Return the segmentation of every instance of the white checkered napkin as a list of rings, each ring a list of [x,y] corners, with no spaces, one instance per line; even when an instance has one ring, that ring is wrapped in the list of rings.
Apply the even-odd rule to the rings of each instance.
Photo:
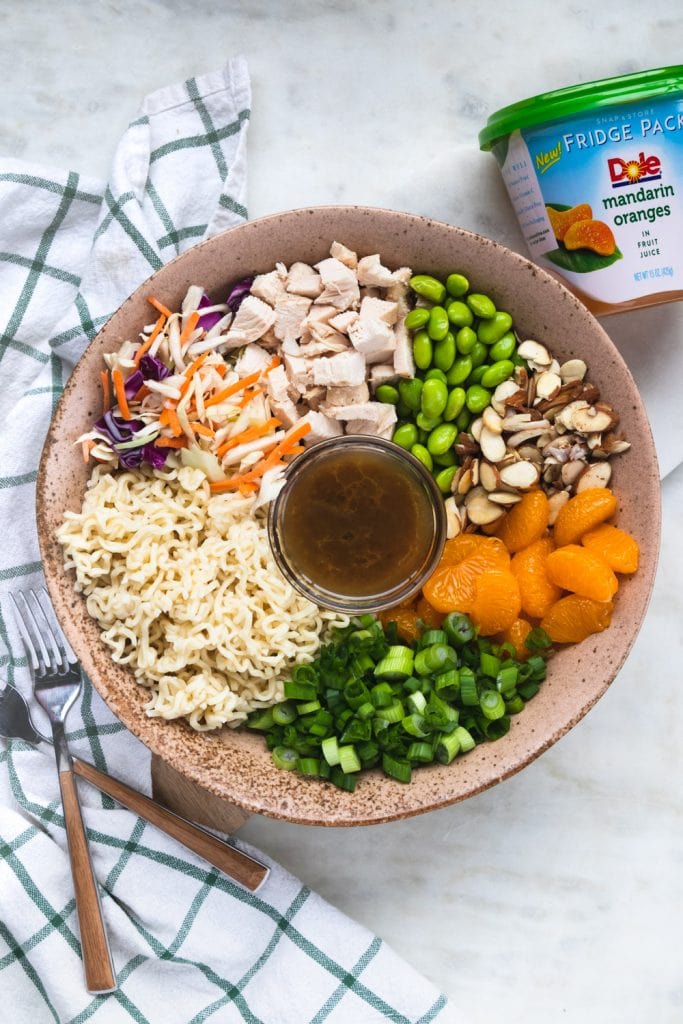
[[[384,1021],[445,1024],[456,1017],[444,997],[377,938],[334,909],[275,864],[263,890],[253,896],[139,818],[84,784],[79,787],[119,983],[116,993],[93,998],[84,991],[77,921],[54,760],[16,740],[0,744],[0,1019],[19,1024],[116,1024],[129,1021],[171,1024],[246,1021],[256,1024],[361,1024]],[[47,171],[0,159],[0,364],[4,400],[0,405],[0,676],[28,695],[31,681],[12,619],[5,619],[7,591],[42,582],[34,518],[36,466],[50,418],[69,372],[90,339],[128,294],[158,266],[196,241],[245,219],[245,150],[250,98],[246,65],[238,58],[221,71],[151,95],[122,139],[107,186],[76,174]],[[86,678],[82,700],[69,716],[69,738],[73,751],[138,788],[149,787],[149,754],[110,713]]]

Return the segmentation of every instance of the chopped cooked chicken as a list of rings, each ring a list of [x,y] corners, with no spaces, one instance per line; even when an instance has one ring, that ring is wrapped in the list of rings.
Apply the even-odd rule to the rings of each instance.
[[[235,365],[235,369],[240,377],[245,377],[255,372],[264,370],[269,366],[272,360],[272,355],[257,343],[251,343],[244,348]]]
[[[362,297],[359,313],[361,320],[374,319],[380,320],[391,326],[396,323],[398,315],[398,303],[393,301],[387,301],[377,297],[366,296]]]
[[[336,307],[332,305],[321,305],[313,304],[310,309],[303,326],[305,332],[313,323],[329,322],[338,312]]]
[[[390,286],[394,279],[391,271],[380,263],[380,256],[376,254],[361,258],[358,263],[357,272],[358,283],[362,285],[373,287],[381,287],[385,288]]]
[[[403,318],[400,318],[395,327],[395,334],[394,367],[395,374],[404,378],[411,378],[415,376],[415,364],[413,354],[413,345],[408,331],[403,322]]]
[[[291,386],[301,395],[314,383],[311,371],[311,361],[300,355],[294,355],[283,351],[283,357],[285,369]]]
[[[359,385],[365,381],[366,368],[364,356],[358,351],[344,351],[328,358],[322,357],[313,361],[312,370],[313,383],[326,386]]]
[[[350,343],[348,337],[336,330],[329,324],[322,322],[312,324],[306,338],[302,338],[301,347],[309,348],[312,342],[319,344],[321,352],[327,351],[331,353],[342,351],[350,348]]]
[[[303,323],[309,311],[312,299],[299,295],[284,293],[275,306],[274,334],[281,340],[294,339],[301,337]]]
[[[344,406],[351,405],[357,403],[365,403],[370,399],[368,384],[364,383],[356,386],[332,386],[327,389],[325,400],[325,407]]]
[[[345,406],[328,408],[328,414],[336,419],[348,422],[347,428],[349,432],[369,434],[384,436],[386,432],[391,431],[397,420],[396,410],[394,406],[387,403],[368,401],[363,403],[356,403]]]
[[[287,281],[287,274],[282,274],[281,270],[276,269],[266,274],[258,275],[254,280],[250,290],[251,294],[261,299],[274,307],[279,299],[285,294]]]
[[[412,270],[407,267],[401,267],[392,273],[392,283],[386,287],[386,298],[391,301],[398,301],[405,297],[409,290],[409,282],[412,276]]]
[[[397,372],[392,363],[382,363],[372,365],[370,369],[370,384],[374,392],[380,385],[396,380]]]
[[[394,331],[387,323],[379,319],[370,317],[365,318],[361,317],[349,328],[349,336],[355,349],[364,356],[367,363],[380,362],[385,362],[393,356],[396,344],[396,339]]]
[[[289,276],[286,288],[288,292],[313,299],[318,297],[321,293],[323,288],[320,275],[308,264],[301,262],[294,262],[289,270]]]
[[[318,304],[331,304],[341,311],[346,310],[356,305],[360,299],[359,285],[354,271],[335,258],[330,257],[315,265],[320,274],[324,288],[322,292],[315,301]]]
[[[337,241],[333,241],[330,250],[330,256],[337,259],[351,269],[355,270],[358,264],[358,258],[356,253]]]
[[[228,332],[220,347],[230,349],[242,346],[259,339],[273,326],[276,314],[273,308],[259,298],[250,294],[243,300]]]
[[[270,408],[273,416],[277,417],[285,427],[290,427],[299,420],[300,414],[289,393],[290,386],[284,366],[280,365],[269,372],[266,385]]]
[[[350,434],[362,434],[380,437],[391,440],[395,427],[396,421],[395,414],[392,416],[391,412],[387,412],[382,420],[378,422],[371,420],[352,420],[346,422],[346,432]],[[393,411],[394,407],[388,404],[386,408]]]
[[[342,333],[348,333],[349,327],[357,321],[359,313],[354,310],[349,310],[332,317],[329,321],[331,327]]]
[[[343,434],[343,429],[339,422],[331,418],[320,412],[311,410],[301,419],[311,424],[311,429],[304,437],[304,443],[307,447],[318,442]]]

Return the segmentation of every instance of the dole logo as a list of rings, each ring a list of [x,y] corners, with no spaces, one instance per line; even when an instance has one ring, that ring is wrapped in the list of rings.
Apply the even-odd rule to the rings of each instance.
[[[608,159],[607,163],[612,186],[614,188],[636,183],[661,179],[661,163],[658,157],[651,155],[647,157],[641,152],[637,160],[633,159],[626,161],[618,157]]]

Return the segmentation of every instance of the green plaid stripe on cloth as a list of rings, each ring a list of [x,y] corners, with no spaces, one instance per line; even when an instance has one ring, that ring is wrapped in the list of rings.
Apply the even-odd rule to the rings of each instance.
[[[64,825],[54,762],[21,740],[0,745],[0,1017],[16,1024],[151,1022],[198,1024],[205,1021],[286,1024],[394,1021],[403,1024],[443,1024],[456,1018],[445,998],[380,940],[329,905],[277,865],[258,894],[249,893],[149,825],[83,784],[80,791],[119,983],[116,993],[94,997],[85,992]],[[0,410],[0,514],[5,530],[0,553],[0,677],[29,695],[31,683],[14,624],[7,614],[7,593],[43,581],[33,515],[37,462],[53,410],[69,373],[88,342],[129,293],[156,268],[197,241],[246,218],[246,137],[251,92],[245,61],[238,58],[219,71],[149,96],[120,143],[107,187],[73,173],[49,173],[10,161],[0,161],[0,360],[5,397]],[[82,702],[68,717],[73,751],[139,789],[149,790],[149,752],[122,727],[86,680]]]

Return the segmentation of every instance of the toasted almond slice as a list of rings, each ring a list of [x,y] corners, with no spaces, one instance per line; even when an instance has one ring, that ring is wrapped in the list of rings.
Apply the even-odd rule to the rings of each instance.
[[[610,481],[612,473],[610,462],[605,462],[592,463],[581,475],[576,482],[575,489],[576,493],[592,488],[599,487],[607,487]]]
[[[571,421],[573,429],[583,433],[600,433],[608,429],[614,425],[614,419],[608,412],[591,407],[585,409],[581,408],[576,410],[572,413]]]
[[[559,374],[564,384],[575,380],[583,380],[587,371],[587,364],[581,359],[575,358],[567,361],[560,365]]]
[[[526,461],[530,461],[540,466],[543,464],[543,453],[536,447],[530,445],[523,445],[516,449],[517,455]]]
[[[536,377],[536,398],[538,401],[553,398],[558,392],[562,384],[561,377],[557,374],[549,370],[541,373]]]
[[[531,462],[519,461],[503,467],[500,471],[500,479],[503,484],[523,490],[527,489],[538,483],[540,475],[538,466]]]
[[[520,430],[510,435],[507,440],[508,447],[512,448],[516,448],[527,443],[528,441],[535,440],[546,433],[548,426],[547,421],[539,421],[526,429]]]
[[[505,457],[507,449],[505,441],[501,433],[495,433],[483,425],[480,436],[480,443],[483,455],[490,462],[495,463],[500,461]]]
[[[499,472],[497,467],[486,461],[481,461],[479,468],[479,480],[481,484],[487,492],[496,490],[499,486]]]
[[[549,496],[549,510],[550,514],[549,521],[549,525],[554,525],[560,510],[567,502],[571,496],[567,490],[561,490],[555,492]]]
[[[586,468],[586,463],[580,460],[574,460],[563,464],[561,471],[561,479],[564,486],[573,486],[584,472]]]
[[[561,428],[565,431],[575,429],[573,425],[573,415],[580,410],[584,410],[589,408],[588,402],[583,399],[577,399],[570,402],[559,412],[555,416],[554,422],[556,427]]]
[[[474,488],[470,491],[465,499],[465,505],[467,512],[470,521],[476,525],[486,525],[495,521],[502,515],[504,510],[501,506],[490,501],[486,491],[480,486]]]
[[[552,361],[552,357],[547,348],[543,345],[533,340],[525,340],[518,346],[518,355],[523,359],[530,363],[535,364],[540,367],[548,367]]]
[[[483,412],[482,417],[483,425],[490,431],[496,434],[501,434],[503,427],[503,420],[501,417],[492,406],[488,406]]]
[[[483,421],[482,417],[478,417],[470,423],[469,431],[474,438],[479,444],[480,441],[481,433],[483,426]]]
[[[488,497],[492,503],[505,507],[509,507],[521,501],[523,495],[508,491],[496,491],[489,493]]]
[[[457,493],[461,495],[465,495],[472,489],[472,469],[470,468],[464,470],[460,476],[457,483],[456,488]]]
[[[505,400],[510,398],[520,390],[515,380],[510,378],[498,385],[493,394],[491,401],[491,405],[500,416],[504,416],[506,409]]]
[[[460,533],[462,526],[460,514],[455,502],[454,496],[450,496],[445,500],[444,505],[446,514],[447,532],[447,539],[451,539]]]
[[[472,463],[471,467],[472,481],[473,488],[479,484],[479,474],[480,460],[477,458],[475,458]]]

